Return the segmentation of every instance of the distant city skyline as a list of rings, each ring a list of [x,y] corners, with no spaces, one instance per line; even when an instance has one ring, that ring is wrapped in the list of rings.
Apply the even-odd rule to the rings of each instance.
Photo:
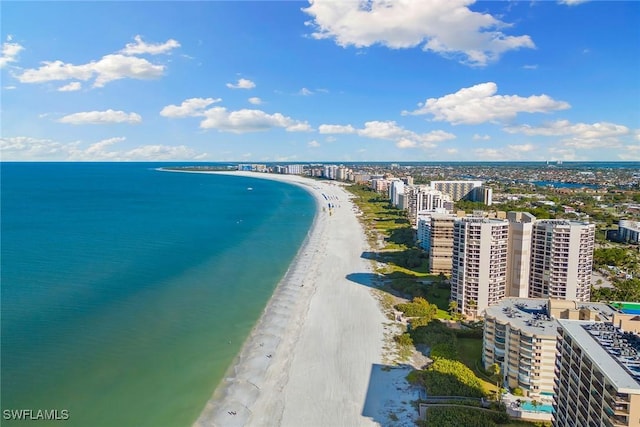
[[[308,2],[2,2],[1,111],[0,160],[100,161],[330,162],[532,161],[640,161],[640,2],[563,1],[397,1],[342,2],[319,0]]]

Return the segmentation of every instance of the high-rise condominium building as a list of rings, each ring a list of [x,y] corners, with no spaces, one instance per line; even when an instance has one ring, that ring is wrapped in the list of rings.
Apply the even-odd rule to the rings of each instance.
[[[451,197],[453,201],[457,201],[467,197],[473,198],[473,190],[482,186],[483,182],[481,181],[431,181],[430,186],[433,190],[437,190],[445,194],[447,194]]]
[[[408,216],[413,225],[417,223],[418,212],[426,210],[431,211],[439,208],[443,208],[445,202],[450,201],[450,197],[439,191],[431,189],[427,186],[405,186],[405,192],[408,196]]]
[[[438,208],[433,210],[427,211],[422,211],[418,212],[417,231],[417,239],[420,247],[424,250],[428,252],[430,251],[431,239],[432,215],[442,215],[451,214],[446,209],[442,208]]]
[[[526,212],[507,212],[507,218],[509,222],[508,261],[507,269],[508,273],[508,295],[514,297],[527,298],[529,295],[529,274],[531,255],[531,244],[533,225],[536,217]]]
[[[429,264],[430,272],[434,274],[441,274],[450,275],[452,267],[454,223],[458,216],[451,214],[433,214],[431,218],[429,250]]]
[[[501,219],[474,217],[465,217],[455,221],[453,239],[453,253],[451,277],[451,300],[457,302],[459,311],[466,314],[477,315],[489,306],[495,304],[504,298],[507,293],[507,266],[509,222]]]
[[[405,183],[398,179],[394,179],[396,180],[392,180],[389,186],[389,195],[390,201],[393,206],[397,208],[400,206],[400,198],[399,196],[405,192]]]
[[[544,298],[565,299],[581,301],[589,301],[595,236],[595,224],[559,219],[557,220],[538,220],[533,225],[531,241],[531,255],[529,285],[529,297],[536,298]]]
[[[624,332],[611,324],[564,320],[558,320],[558,327],[553,426],[558,427],[591,426],[621,427],[625,426],[640,427],[640,336],[628,332]]]

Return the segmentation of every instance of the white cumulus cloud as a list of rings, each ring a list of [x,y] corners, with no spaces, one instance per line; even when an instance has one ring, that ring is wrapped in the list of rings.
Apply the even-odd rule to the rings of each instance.
[[[80,124],[103,124],[120,123],[137,124],[142,122],[142,119],[140,115],[136,113],[127,113],[123,111],[117,111],[111,109],[104,111],[95,111],[74,113],[63,117],[58,120],[57,122],[77,125]]]
[[[57,90],[63,92],[76,91],[80,90],[82,86],[80,82],[72,82],[68,84],[58,88]]]
[[[160,112],[161,116],[172,118],[180,118],[198,116],[203,116],[205,108],[214,103],[222,101],[221,98],[193,98],[183,101],[179,106],[173,105],[166,105]]]
[[[412,112],[403,112],[403,114],[419,115],[428,114],[433,115],[435,121],[446,121],[455,125],[460,124],[478,124],[488,122],[498,122],[514,118],[518,113],[547,113],[552,111],[568,109],[571,105],[562,101],[557,101],[546,95],[537,95],[526,97],[515,95],[496,95],[497,85],[491,81],[462,89],[455,93],[446,95],[440,98],[430,98],[418,109]]]
[[[237,83],[233,84],[234,83],[228,83],[225,85],[229,88],[234,89],[251,89],[256,87],[255,83],[252,81],[247,79],[241,78],[240,78]]]
[[[127,55],[133,55],[148,54],[155,55],[169,52],[171,50],[181,46],[179,42],[173,39],[170,39],[163,43],[149,44],[143,41],[141,35],[137,35],[134,37],[135,43],[126,44],[125,48],[121,50],[121,53]]]
[[[567,120],[559,120],[540,126],[521,125],[517,126],[505,127],[504,130],[510,133],[520,133],[531,136],[570,136],[585,139],[591,139],[620,136],[630,134],[630,130],[626,126],[605,122],[599,122],[591,124],[583,123],[572,123]]]
[[[218,106],[206,109],[209,105],[222,100],[210,98],[193,98],[185,101],[179,106],[171,105],[164,107],[160,114],[166,117],[176,118],[193,117],[204,117],[200,124],[201,129],[216,129],[227,132],[240,133],[262,131],[274,128],[282,128],[290,132],[307,132],[313,130],[307,122],[295,120],[280,113],[269,114],[261,110],[251,109],[243,109],[235,111],[229,111],[224,107]]]
[[[63,161],[149,161],[176,160],[198,160],[206,157],[207,153],[202,153],[183,145],[176,146],[162,145],[145,145],[123,150],[114,149],[111,147],[127,139],[123,137],[115,137],[102,140],[88,145],[79,141],[64,143],[52,140],[20,136],[14,137],[0,138],[0,149],[5,160],[21,161],[36,160]]]
[[[249,103],[253,104],[254,105],[260,105],[264,102],[258,97],[252,97],[248,99]]]
[[[313,140],[308,143],[308,146],[312,148],[316,148],[320,147],[320,143],[315,140]]]
[[[12,36],[8,35],[6,41],[2,45],[2,53],[0,57],[0,68],[3,68],[9,64],[9,63],[16,62],[18,54],[25,48],[18,43],[12,42]]]
[[[301,95],[306,96],[308,96],[314,94],[314,92],[308,89],[303,87],[298,93]]]
[[[458,59],[464,63],[475,66],[483,66],[498,59],[504,52],[525,48],[536,48],[529,35],[510,36],[501,31],[512,26],[487,13],[475,12],[467,8],[475,0],[426,0],[414,1],[410,0],[396,1],[382,0],[354,1],[314,0],[303,11],[312,16],[312,20],[306,24],[313,28],[312,37],[318,39],[332,39],[341,46],[367,47],[378,44],[394,49],[409,48],[421,46],[423,50]]]
[[[92,87],[103,87],[106,83],[117,80],[127,78],[144,80],[158,78],[163,75],[166,66],[153,64],[146,59],[118,54],[104,55],[99,61],[92,61],[86,64],[75,65],[58,60],[50,62],[45,60],[39,68],[26,70],[17,76],[18,80],[23,83],[40,83],[52,81],[62,81],[72,79],[86,81],[96,77]]]
[[[318,128],[320,134],[351,134],[356,133],[356,129],[350,125],[339,125],[321,124]]]
[[[364,127],[360,129],[356,129],[351,125],[338,125],[326,124],[320,125],[318,129],[320,134],[357,134],[361,136],[376,139],[381,139],[394,141],[399,148],[412,148],[416,147],[429,148],[434,147],[435,143],[447,140],[454,139],[455,135],[439,130],[429,132],[423,134],[419,134],[401,127],[394,121],[370,121],[365,123]]]
[[[234,111],[229,111],[223,107],[215,107],[205,111],[204,115],[205,119],[200,123],[200,127],[204,129],[216,129],[229,132],[238,133],[261,131],[267,130],[273,128],[283,128],[288,131],[294,132],[299,131],[307,131],[311,129],[307,123],[298,121],[279,113],[269,114],[261,110],[245,109]]]
[[[486,135],[474,134],[472,138],[474,140],[489,140],[491,139],[489,135]]]

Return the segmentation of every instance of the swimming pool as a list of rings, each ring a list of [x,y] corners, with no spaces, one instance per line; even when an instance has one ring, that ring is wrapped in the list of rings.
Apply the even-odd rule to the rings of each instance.
[[[617,309],[623,313],[628,314],[640,314],[640,303],[622,302],[611,302],[610,305],[611,306],[615,309]]]
[[[536,409],[532,403],[528,401],[523,401],[520,406],[520,409],[527,411],[535,412],[539,412],[552,413],[553,411],[553,407],[552,405],[544,404],[539,404]]]

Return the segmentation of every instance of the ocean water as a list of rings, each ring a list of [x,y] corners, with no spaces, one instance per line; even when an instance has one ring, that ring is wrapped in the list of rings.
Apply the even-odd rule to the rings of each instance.
[[[315,214],[314,199],[301,188],[273,181],[215,175],[162,172],[154,169],[162,165],[144,163],[1,163],[1,176],[1,381],[2,425],[128,426],[191,426],[229,367],[306,236]],[[21,409],[68,411],[68,421],[7,421],[4,411]]]

